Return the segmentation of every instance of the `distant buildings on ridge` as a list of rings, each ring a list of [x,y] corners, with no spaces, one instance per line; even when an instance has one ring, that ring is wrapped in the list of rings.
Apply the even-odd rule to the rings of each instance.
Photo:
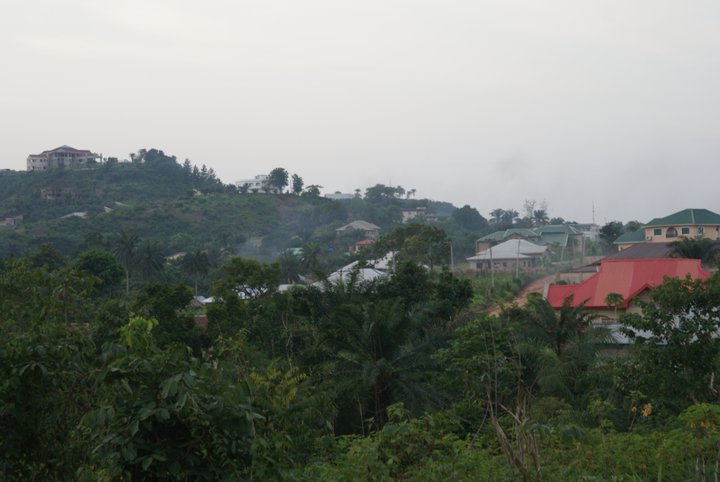
[[[87,150],[76,149],[66,145],[54,149],[44,151],[39,154],[32,154],[27,157],[27,171],[42,171],[51,169],[84,167],[89,164],[97,162],[101,159],[100,155]]]

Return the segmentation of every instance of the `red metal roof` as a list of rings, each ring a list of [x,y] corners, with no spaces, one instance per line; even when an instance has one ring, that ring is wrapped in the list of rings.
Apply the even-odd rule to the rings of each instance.
[[[567,297],[573,296],[572,306],[576,306],[585,301],[585,308],[594,309],[603,309],[608,307],[605,301],[606,296],[611,293],[617,293],[623,296],[623,308],[627,308],[631,300],[645,290],[662,284],[664,277],[677,278],[683,278],[689,275],[693,278],[707,279],[712,275],[701,267],[700,260],[692,259],[683,259],[661,258],[656,259],[608,260],[602,262],[598,273],[576,285],[554,285],[549,287],[547,298],[550,304],[555,308],[560,308]]]

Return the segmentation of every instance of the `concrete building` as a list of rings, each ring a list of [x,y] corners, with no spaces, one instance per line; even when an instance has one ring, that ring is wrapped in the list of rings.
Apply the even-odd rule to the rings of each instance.
[[[80,168],[99,161],[102,157],[88,150],[80,150],[64,145],[55,149],[44,151],[39,154],[29,155],[27,159],[27,171],[42,171],[50,169],[67,168]]]

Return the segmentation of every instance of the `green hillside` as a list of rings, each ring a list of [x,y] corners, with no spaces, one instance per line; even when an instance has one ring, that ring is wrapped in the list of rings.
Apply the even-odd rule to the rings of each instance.
[[[387,231],[402,224],[402,208],[422,206],[437,214],[439,223],[457,242],[458,256],[471,251],[473,241],[480,232],[459,226],[450,215],[456,208],[449,203],[404,199],[393,188],[380,185],[368,189],[365,197],[333,202],[309,192],[301,195],[238,194],[233,185],[223,185],[210,169],[192,168],[188,162],[181,166],[174,158],[152,148],[136,157],[133,163],[110,162],[85,170],[55,170],[40,172],[19,172],[7,171],[0,173],[0,220],[8,217],[23,216],[23,223],[14,228],[0,226],[0,257],[20,256],[49,242],[66,255],[73,255],[92,246],[106,246],[121,231],[128,231],[160,245],[165,255],[199,249],[207,249],[265,259],[275,258],[284,250],[311,242],[318,243],[327,252],[342,252],[356,239],[337,238],[335,229],[350,221],[361,219],[374,223]],[[56,199],[43,199],[42,192],[48,189],[55,189]]]

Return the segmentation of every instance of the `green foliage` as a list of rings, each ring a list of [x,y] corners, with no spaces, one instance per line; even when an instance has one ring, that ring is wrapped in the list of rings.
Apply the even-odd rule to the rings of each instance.
[[[707,280],[684,278],[666,279],[664,283],[652,290],[649,302],[639,301],[643,314],[626,314],[621,318],[628,328],[624,331],[636,341],[637,359],[646,376],[637,381],[643,391],[672,404],[677,404],[681,409],[691,402],[709,401],[716,398],[712,382],[716,373],[720,344],[717,339],[718,321],[717,301],[720,297],[720,277],[716,275]]]
[[[609,245],[610,245],[621,235],[625,232],[625,230],[622,222],[616,221],[611,221],[603,225],[600,229],[600,238],[604,241]]]
[[[268,179],[268,184],[279,192],[282,193],[285,187],[287,187],[289,179],[289,175],[287,171],[283,168],[274,168],[269,174]]]
[[[718,250],[720,249],[718,243],[706,238],[695,239],[689,238],[684,238],[671,244],[673,255],[677,257],[695,259],[699,259],[705,264],[710,264],[717,261]]]
[[[426,264],[432,269],[436,264],[449,265],[450,241],[445,232],[439,228],[416,223],[409,223],[381,236],[373,246],[373,252],[380,256],[390,251],[397,252],[398,260]]]
[[[124,275],[124,268],[110,253],[101,249],[95,248],[83,252],[78,255],[73,262],[73,266],[78,270],[92,276],[96,277],[99,281],[97,288],[103,293],[111,293],[120,283]]]

